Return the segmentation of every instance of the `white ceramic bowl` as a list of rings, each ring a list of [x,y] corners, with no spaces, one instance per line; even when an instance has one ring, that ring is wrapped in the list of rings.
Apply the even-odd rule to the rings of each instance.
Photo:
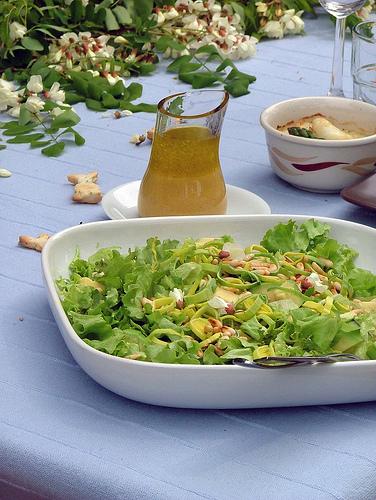
[[[161,238],[176,238],[214,236],[231,234],[244,246],[261,239],[266,230],[278,223],[293,219],[302,222],[310,217],[304,216],[270,215],[249,216],[216,216],[160,218],[97,222],[78,226],[65,230],[53,236],[46,245],[42,254],[43,272],[51,308],[66,344],[76,361],[88,375],[103,386],[118,394],[139,401],[159,405],[192,408],[243,408],[324,404],[367,401],[376,399],[376,361],[353,361],[328,365],[299,366],[276,370],[253,369],[235,366],[209,366],[150,363],[115,357],[96,350],[84,343],[73,329],[61,305],[55,285],[55,279],[69,275],[68,267],[78,247],[84,259],[95,252],[99,247],[120,246],[126,251],[130,247],[144,244],[147,238],[157,235]],[[345,221],[325,218],[316,218],[332,225],[332,236],[360,250],[359,264],[375,272],[376,264],[372,251],[376,243],[376,229]]]
[[[261,124],[265,131],[267,144],[271,166],[277,175],[286,181],[299,188],[316,192],[337,192],[374,171],[376,166],[376,134],[368,137],[349,140],[329,140],[309,139],[288,135],[278,131],[276,127],[293,120],[319,113],[367,130],[376,130],[376,107],[370,104],[345,98],[320,96],[322,97],[307,97],[292,99],[280,102],[269,107],[262,112],[260,119]]]

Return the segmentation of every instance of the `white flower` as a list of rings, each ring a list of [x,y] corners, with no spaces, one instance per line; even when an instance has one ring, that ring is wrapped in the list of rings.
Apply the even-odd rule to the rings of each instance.
[[[169,292],[169,296],[175,299],[176,302],[183,302],[184,300],[184,294],[182,290],[177,288],[174,288],[173,290]]]
[[[15,91],[16,89],[16,87],[13,81],[8,81],[4,77],[0,78],[0,89],[6,89],[11,91]]]
[[[256,53],[256,43],[259,41],[254,37],[250,37],[245,41],[240,43],[237,49],[236,54],[239,59],[245,59],[254,56]]]
[[[209,25],[207,18],[205,19],[206,18],[200,19],[199,17],[198,21],[200,28],[200,29],[205,31],[206,32]]]
[[[50,58],[49,56],[50,61],[55,63],[59,63],[62,57],[63,53],[62,49],[57,49],[57,47],[53,45],[54,49],[50,49]]]
[[[112,57],[114,53],[114,47],[105,45],[106,44],[99,41],[98,41],[100,38],[104,38],[104,36],[101,36],[96,39],[98,42],[101,46],[100,50],[97,53],[96,51],[95,57],[98,57],[96,58],[101,59],[105,58],[107,59]]]
[[[193,7],[193,3],[192,0],[177,0],[175,3],[175,7],[177,10],[181,10],[184,9],[189,12],[192,12]]]
[[[166,20],[164,15],[162,11],[159,10],[156,15],[155,19],[157,23],[158,26],[162,25],[165,21]]]
[[[58,107],[53,108],[50,112],[50,114],[54,117],[56,117],[63,113],[65,110]]]
[[[221,17],[221,12],[217,12],[212,15],[212,19],[211,21],[212,25],[214,25],[218,22]]]
[[[130,64],[134,63],[136,60],[136,59],[135,55],[131,53],[132,54],[130,54],[126,57],[124,61]]]
[[[175,29],[175,34],[178,36],[185,36],[186,34],[186,32],[181,28],[179,27]]]
[[[223,12],[228,16],[230,15],[231,16],[234,14],[232,6],[228,4],[224,4],[222,8]]]
[[[304,32],[304,21],[298,15],[294,15],[290,20],[290,21],[286,27],[286,32],[290,34],[299,34]]]
[[[52,64],[47,67],[55,69],[58,73],[62,73],[64,72],[64,68],[63,65],[59,64],[58,65]]]
[[[163,52],[163,57],[166,58],[170,58],[170,57],[175,59],[183,55],[189,55],[189,50],[187,49],[182,50],[184,51],[178,51],[169,47],[168,47],[164,53]]]
[[[65,93],[64,91],[60,89],[60,83],[56,82],[54,82],[50,89],[46,94],[46,97],[50,99],[55,102],[60,103],[64,102],[65,98]]]
[[[298,34],[304,32],[304,22],[301,18],[303,11],[300,11],[296,13],[294,9],[290,9],[285,11],[283,15],[279,21],[282,25],[284,34]]]
[[[96,77],[100,75],[99,71],[93,70],[87,70],[87,72],[91,73],[93,77]]]
[[[94,60],[97,58],[97,54],[93,51],[90,48],[87,52],[86,56],[91,59]]]
[[[227,35],[224,41],[225,41],[226,45],[230,48],[232,48],[238,41],[238,40],[237,36],[233,35]]]
[[[114,75],[108,74],[106,77],[107,81],[109,82],[111,86],[115,85],[117,82],[121,80],[121,77],[118,75],[112,76]]]
[[[66,47],[71,45],[73,43],[77,43],[79,39],[78,38],[77,34],[73,32],[69,32],[64,34],[60,37],[60,42],[62,46]]]
[[[92,37],[91,32],[79,32],[78,36],[80,40],[85,40],[85,41],[90,38]]]
[[[198,21],[196,17],[191,23],[185,25],[185,29],[187,30],[196,31],[200,29],[200,26]]]
[[[197,23],[197,16],[194,14],[188,14],[190,15],[185,15],[182,20],[182,24],[183,22],[185,29],[186,27],[186,26],[191,24],[195,22],[196,21]]]
[[[9,35],[12,42],[16,41],[14,40],[22,39],[25,35],[27,31],[27,28],[23,25],[17,22],[12,22],[9,27]]]
[[[234,13],[232,17],[231,25],[236,26],[242,23],[240,22],[242,21],[240,15],[238,13]]]
[[[74,108],[67,104],[59,103],[59,106],[52,109],[50,112],[54,117],[58,116],[69,109],[75,113],[77,114]]]
[[[165,21],[166,20],[171,20],[179,16],[179,14],[176,9],[172,7],[172,8],[164,12]]]
[[[241,42],[239,46],[240,54],[240,58],[249,57],[253,57],[256,53],[256,45],[259,41],[256,37],[252,36],[247,36],[246,40]],[[246,44],[247,48],[247,56],[242,57],[242,51],[246,49],[245,48],[243,44]]]
[[[122,36],[117,36],[116,38],[115,36],[114,42],[118,44],[122,44],[126,45],[128,44],[128,40]]]
[[[266,23],[262,30],[268,38],[279,38],[277,39],[283,38],[283,28],[280,22],[278,21],[271,20]]]
[[[232,27],[227,17],[220,17],[217,22],[217,28],[223,28],[227,31],[229,32],[232,31]]]
[[[152,49],[152,45],[151,42],[147,42],[142,46],[142,50],[145,51],[149,51]]]
[[[32,75],[29,80],[27,84],[27,89],[31,92],[36,94],[42,92],[43,90],[43,86],[42,79],[41,75]]]
[[[2,98],[1,93],[0,95],[0,112],[7,110],[8,106],[8,104],[7,99]]]
[[[268,9],[268,7],[266,3],[262,2],[256,2],[255,5],[256,5],[256,9],[257,13],[264,14]]]
[[[220,13],[222,9],[221,5],[218,4],[213,2],[214,3],[209,2],[209,6],[208,7],[209,11],[213,14],[218,13]]]
[[[195,12],[201,13],[202,12],[207,12],[208,9],[204,6],[204,4],[202,0],[197,0],[193,2],[192,9]]]
[[[33,95],[34,96],[29,96],[26,101],[25,106],[31,113],[36,113],[43,110],[45,102],[37,96]]]
[[[6,88],[0,88],[0,111],[5,111],[9,106],[12,107],[17,105],[18,103],[18,94]]]
[[[100,45],[105,46],[110,39],[112,37],[109,35],[101,35],[95,39],[97,43],[102,44]]]
[[[17,93],[12,93],[10,91],[7,97],[7,100],[8,106],[12,107],[17,105],[19,101]]]
[[[17,104],[17,105],[9,109],[8,109],[7,113],[12,117],[17,118],[19,118],[20,112],[20,104]]]
[[[227,308],[229,304],[222,298],[217,296],[213,296],[207,303],[211,308],[217,309],[220,315],[226,314],[226,308]]]
[[[312,282],[314,286],[315,291],[319,292],[320,293],[325,292],[328,288],[328,286],[322,283],[320,279],[320,276],[316,273],[312,273],[308,276],[308,280]]]

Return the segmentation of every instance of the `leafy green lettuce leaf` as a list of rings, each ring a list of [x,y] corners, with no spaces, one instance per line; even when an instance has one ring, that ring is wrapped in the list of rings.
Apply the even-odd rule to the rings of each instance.
[[[309,349],[312,341],[312,349],[322,353],[330,352],[330,347],[338,329],[338,321],[336,317],[331,315],[315,315],[308,319],[308,318],[303,322],[296,322],[295,327],[296,335],[302,343],[302,347]]]
[[[311,219],[298,226],[294,220],[291,220],[287,223],[281,223],[267,231],[261,243],[269,252],[304,252],[315,247],[319,243],[325,240],[330,230],[330,226],[328,224],[322,223],[313,219]]]
[[[357,257],[358,253],[344,244],[342,244],[337,241],[333,239],[327,239],[326,241],[318,244],[314,249],[313,253],[319,257],[327,258],[333,262],[333,268],[338,275],[343,276],[347,275],[354,266],[354,259]]]
[[[355,268],[350,271],[348,278],[348,282],[353,289],[354,295],[356,297],[367,297],[376,296],[376,275],[366,270],[359,268]]]
[[[80,337],[85,337],[97,339],[102,340],[112,335],[112,330],[111,326],[107,323],[105,319],[101,314],[93,315],[70,312],[69,315],[72,321],[73,327]]]

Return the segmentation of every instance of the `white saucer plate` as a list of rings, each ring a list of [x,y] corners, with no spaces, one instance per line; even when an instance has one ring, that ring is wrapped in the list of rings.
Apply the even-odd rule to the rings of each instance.
[[[104,211],[109,218],[115,220],[138,218],[137,201],[141,181],[137,180],[119,186],[106,193],[102,200],[102,206]],[[244,189],[231,185],[226,184],[228,203],[227,215],[241,215],[246,214],[255,215],[270,214],[271,210],[266,201],[256,194]]]

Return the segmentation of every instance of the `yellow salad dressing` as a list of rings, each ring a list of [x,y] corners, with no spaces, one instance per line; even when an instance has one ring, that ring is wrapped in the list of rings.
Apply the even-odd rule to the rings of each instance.
[[[164,132],[155,134],[149,164],[141,185],[138,202],[139,216],[145,216],[224,214],[227,207],[226,190],[219,160],[219,136],[214,136],[208,128],[200,126],[177,126]]]

